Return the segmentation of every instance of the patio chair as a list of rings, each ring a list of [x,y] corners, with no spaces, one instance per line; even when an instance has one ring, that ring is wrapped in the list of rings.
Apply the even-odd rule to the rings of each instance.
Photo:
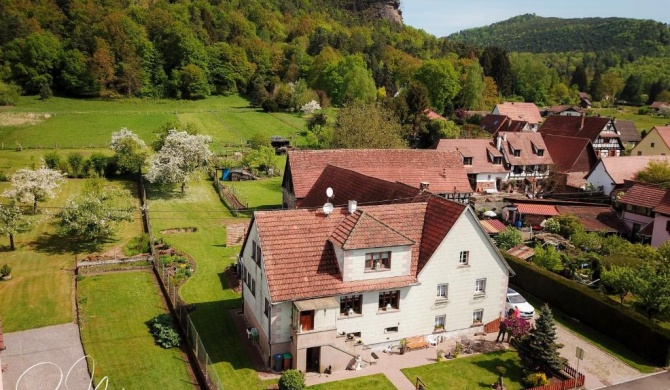
[[[426,339],[430,345],[431,346],[437,346],[438,342],[438,337],[435,335],[428,335],[426,338]]]

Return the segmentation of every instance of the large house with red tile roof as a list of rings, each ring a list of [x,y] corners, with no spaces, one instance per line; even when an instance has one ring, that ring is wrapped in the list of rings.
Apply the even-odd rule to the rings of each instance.
[[[418,188],[422,185],[429,185],[432,193],[462,202],[467,202],[472,191],[460,154],[453,152],[443,152],[432,150],[393,149],[334,149],[330,150],[289,150],[282,183],[283,201],[284,208],[292,208],[301,207],[301,202],[328,165],[332,165],[351,170],[373,177],[392,182],[400,182]]]
[[[544,135],[553,135],[588,139],[593,145],[597,157],[619,156],[624,149],[619,133],[616,128],[612,119],[604,117],[572,116],[565,116],[556,115],[547,117],[538,131]]]
[[[548,152],[544,141],[542,137],[539,133],[529,132],[499,132],[495,140],[497,149],[501,151],[505,167],[509,172],[509,180],[534,182],[547,178],[553,165],[553,160]]]
[[[527,131],[533,131],[531,125],[527,121],[515,120],[510,119],[507,115],[500,115],[488,114],[481,119],[480,126],[485,131],[494,136],[500,131],[512,132]]]
[[[539,125],[542,121],[542,117],[538,108],[534,103],[518,102],[504,102],[506,103],[497,104],[491,114],[498,115],[504,115],[515,121],[524,121],[529,123],[532,131],[537,131]]]
[[[495,144],[490,139],[441,139],[435,148],[439,151],[454,151],[460,153],[471,184],[474,191],[479,192],[490,190],[495,191],[499,191],[503,189],[503,183],[507,182],[509,176],[509,172],[503,164],[503,155],[501,151],[497,149]]]
[[[483,325],[498,319],[504,309],[509,275],[513,273],[483,229],[472,209],[465,205],[435,196],[412,203],[310,209],[255,211],[239,257],[239,264],[243,281],[244,314],[249,324],[258,330],[258,346],[269,365],[274,354],[291,353],[293,369],[322,372],[328,368],[334,371],[345,369],[359,354],[365,362],[372,352],[398,343],[400,339],[416,336],[451,336],[470,335],[483,330]]]
[[[586,180],[596,188],[602,190],[604,195],[608,195],[624,187],[625,181],[634,179],[637,173],[648,165],[650,161],[666,161],[670,163],[670,155],[666,156],[623,156],[604,159],[600,160],[590,173],[587,175]]]
[[[636,183],[626,190],[624,195],[619,197],[618,201],[623,207],[622,219],[631,233],[631,238],[638,239],[646,241],[652,237],[652,233],[654,229],[655,209],[660,205],[665,196],[667,191],[657,186],[648,184]]]
[[[657,156],[670,155],[670,126],[654,126],[631,151],[631,156],[651,156],[655,155]]]
[[[597,164],[599,160],[591,143],[588,139],[547,134],[542,134],[543,138],[554,163],[555,173],[560,176],[559,191],[566,191],[584,188],[587,181],[585,178],[589,173]]]

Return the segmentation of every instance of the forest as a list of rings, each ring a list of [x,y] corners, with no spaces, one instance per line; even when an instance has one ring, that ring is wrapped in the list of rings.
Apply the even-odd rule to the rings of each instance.
[[[547,26],[534,32],[532,42],[544,42],[547,54],[518,53],[495,47],[500,42],[483,40],[465,44],[451,38],[438,38],[421,30],[379,16],[379,7],[398,8],[399,2],[367,0],[183,0],[99,1],[77,0],[0,0],[0,104],[15,104],[18,94],[31,95],[114,99],[119,97],[201,99],[211,95],[241,94],[268,111],[283,110],[294,111],[313,100],[325,107],[354,101],[368,103],[404,92],[404,104],[387,103],[407,127],[417,129],[416,110],[430,108],[442,114],[454,114],[457,109],[488,110],[500,100],[526,100],[542,105],[575,103],[578,91],[589,91],[596,101],[613,97],[641,104],[654,100],[670,86],[670,65],[667,59],[668,26],[648,21],[603,19],[597,24],[590,19],[580,19],[580,24],[526,15],[493,26],[497,34],[506,29],[513,37],[515,29],[532,22]],[[589,31],[617,29],[624,38],[610,40],[584,41],[586,46],[569,52],[545,43],[542,33],[561,27],[563,34],[550,42],[578,42],[585,30],[576,26],[591,26]]]

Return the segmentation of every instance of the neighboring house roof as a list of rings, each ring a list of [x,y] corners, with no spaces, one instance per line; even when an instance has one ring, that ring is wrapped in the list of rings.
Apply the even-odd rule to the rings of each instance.
[[[601,160],[603,167],[616,185],[623,185],[625,180],[631,180],[635,178],[636,174],[647,166],[650,161],[666,161],[670,162],[670,156],[653,155],[651,156],[630,156],[608,157]]]
[[[660,204],[665,195],[666,191],[660,187],[641,183],[634,183],[619,200],[621,203],[648,208],[654,208]]]
[[[534,103],[518,102],[507,102],[496,105],[497,110],[499,115],[505,115],[514,120],[526,121],[532,124],[537,124],[543,121],[542,120],[539,109]]]
[[[508,160],[511,165],[551,165],[554,163],[541,134],[530,132],[500,132],[497,136],[501,138],[501,146]],[[544,151],[542,157],[535,153],[533,145],[536,149],[540,149]],[[520,156],[515,157],[511,149],[520,150]]]
[[[670,148],[670,126],[655,126],[650,132],[651,133],[655,128],[659,135],[662,139],[666,146]]]
[[[375,204],[391,202],[408,202],[414,200],[421,195],[421,191],[418,187],[414,187],[398,182],[392,182],[362,174],[352,170],[328,164],[324,169],[317,180],[299,204],[301,208],[320,207],[327,201],[326,191],[329,187],[333,189],[334,197],[328,200],[336,206],[346,206],[349,200],[354,200],[361,204]]]
[[[552,106],[547,108],[546,111],[551,114],[559,114],[566,111],[583,112],[581,108],[570,105],[555,105],[557,106]]]
[[[424,116],[425,114],[427,118],[431,120],[438,120],[447,121],[447,119],[441,115],[431,110],[427,109],[424,112]]]
[[[496,234],[506,229],[506,226],[502,221],[494,219],[489,219],[491,220],[480,220],[480,223],[484,229],[488,234]]]
[[[621,220],[613,209],[608,205],[597,206],[592,204],[583,206],[573,205],[555,205],[560,215],[571,214],[576,216],[587,231],[623,232],[627,230],[625,225]]]
[[[472,157],[472,165],[464,165],[465,169],[468,173],[498,173],[507,172],[502,164],[494,164],[489,155],[502,158],[502,154],[489,139],[440,139],[436,147],[437,151],[458,152],[464,157]]]
[[[507,253],[513,256],[520,258],[524,260],[528,260],[530,258],[535,255],[534,249],[531,248],[523,244],[520,244],[516,246],[507,250]]]
[[[545,143],[548,151],[558,172],[582,172],[587,173],[597,164],[598,160],[590,140],[584,138],[561,136],[549,134],[542,134]]]
[[[581,100],[590,105],[591,103],[591,97],[588,93],[584,92],[578,92],[578,94]]]
[[[271,297],[273,302],[330,296],[358,292],[406,287],[416,283],[418,275],[462,214],[468,210],[467,206],[433,196],[424,202],[369,206],[361,206],[354,215],[350,215],[346,208],[337,208],[328,216],[317,210],[304,209],[267,211],[255,211],[252,222],[256,225],[261,246],[263,250],[263,260]],[[410,275],[369,280],[343,282],[332,242],[341,243],[343,237],[350,237],[353,233],[352,244],[355,248],[366,243],[377,245],[379,238],[364,231],[371,227],[383,236],[412,246]],[[361,231],[359,237],[358,226]]]
[[[650,106],[651,109],[659,109],[663,107],[670,107],[670,102],[666,102],[654,101]]]
[[[658,206],[654,208],[654,212],[666,215],[666,216],[670,216],[670,190],[668,190],[660,201]]]
[[[559,215],[559,212],[554,204],[541,204],[519,203],[515,203],[514,206],[516,206],[520,214],[536,215],[547,216],[554,216]]]
[[[610,121],[610,119],[606,117],[569,116],[553,115],[555,116],[548,116],[538,131],[543,134],[559,135],[563,136],[585,138],[593,142],[597,139],[600,134]]]
[[[527,121],[512,120],[508,116],[504,115],[488,114],[482,118],[480,125],[484,130],[493,135],[500,131],[518,132],[523,130],[528,125]]]
[[[622,142],[627,143],[636,143],[641,141],[642,137],[633,121],[629,120],[615,119],[615,128],[619,131]]]
[[[293,191],[297,199],[301,199],[306,196],[325,168],[330,164],[355,171],[369,176],[393,182],[399,182],[418,187],[421,182],[429,183],[431,192],[439,194],[444,193],[468,193],[472,192],[460,154],[453,152],[443,152],[432,150],[398,149],[334,149],[330,150],[296,150],[288,152],[284,181],[289,174]]]

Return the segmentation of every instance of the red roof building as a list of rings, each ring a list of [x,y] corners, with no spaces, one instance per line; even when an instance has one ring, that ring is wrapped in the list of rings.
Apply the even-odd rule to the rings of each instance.
[[[533,182],[539,179],[545,179],[548,175],[553,165],[553,161],[542,137],[539,133],[529,132],[499,132],[496,141],[496,147],[503,153],[505,167],[509,172],[509,180],[522,180],[526,179]]]
[[[504,115],[510,118],[511,120],[528,122],[531,126],[533,131],[537,130],[537,126],[542,122],[542,118],[539,109],[534,103],[518,102],[504,102],[506,103],[497,104],[492,113],[496,115]]]
[[[500,131],[512,132],[529,131],[533,131],[531,126],[528,121],[513,120],[505,115],[500,115],[488,114],[481,119],[480,126],[487,132],[495,136]]]
[[[561,188],[560,191],[568,191],[568,187],[573,190],[583,188],[586,183],[586,177],[593,168],[598,164],[599,160],[593,147],[591,142],[587,139],[583,138],[560,136],[548,134],[543,134],[543,138],[554,163],[555,170],[561,177],[564,182],[562,184],[567,188]]]
[[[618,199],[619,202],[624,208],[622,219],[631,233],[631,238],[646,240],[640,235],[647,236],[647,239],[652,239],[651,235],[654,228],[650,224],[654,223],[656,216],[656,208],[660,206],[660,215],[664,209],[661,202],[665,199],[667,191],[657,186],[640,183],[636,183],[626,190],[625,194]],[[642,234],[646,228],[647,234]]]
[[[547,118],[538,131],[544,135],[549,135],[580,138],[586,139],[590,141],[598,157],[619,156],[624,149],[620,136],[611,119],[603,117],[571,116],[554,115]]]
[[[509,175],[507,169],[504,165],[503,155],[501,151],[497,149],[495,144],[488,139],[441,139],[436,146],[437,151],[454,152],[459,153],[461,157],[466,171],[475,191],[480,192],[489,190],[500,191],[502,183],[507,181]]]

